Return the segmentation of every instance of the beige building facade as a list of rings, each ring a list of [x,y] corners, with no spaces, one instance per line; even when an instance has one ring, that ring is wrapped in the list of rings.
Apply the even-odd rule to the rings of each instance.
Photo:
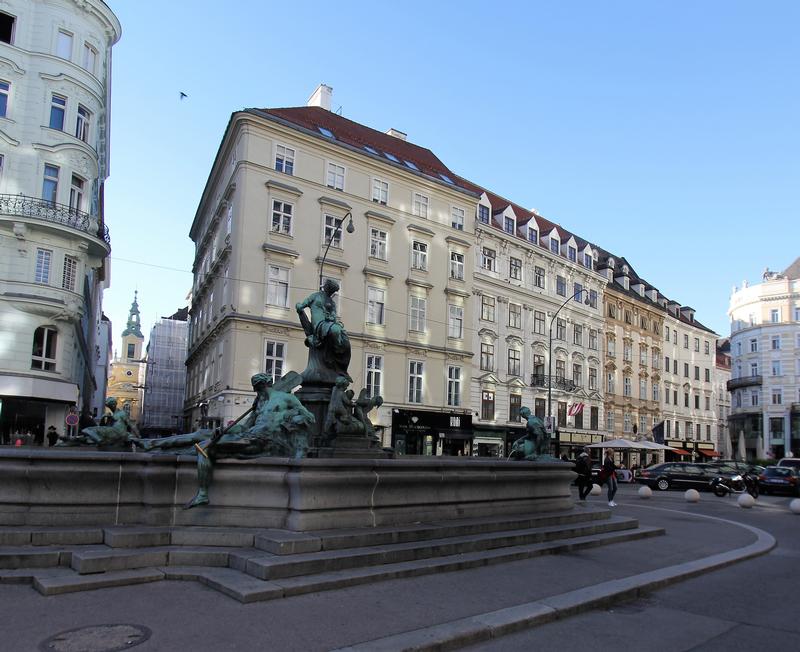
[[[107,398],[116,398],[119,409],[124,409],[135,423],[140,423],[142,411],[144,392],[145,369],[144,354],[144,337],[141,329],[140,314],[138,304],[138,298],[135,292],[126,327],[122,332],[120,338],[120,349],[116,351],[110,366],[107,391]]]

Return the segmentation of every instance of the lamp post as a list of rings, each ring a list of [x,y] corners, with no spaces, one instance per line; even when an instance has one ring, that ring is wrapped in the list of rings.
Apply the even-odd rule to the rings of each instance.
[[[319,274],[319,288],[322,288],[322,281],[324,266],[331,244],[336,237],[338,232],[340,235],[342,224],[345,219],[349,217],[349,222],[346,228],[347,232],[352,234],[355,230],[352,217],[352,214],[349,210],[342,218],[337,221],[334,230],[329,239],[323,256],[320,263]]]
[[[552,352],[553,342],[552,327],[555,320],[560,311],[571,301],[575,299],[585,292],[588,293],[584,301],[585,305],[590,305],[590,300],[587,288],[582,288],[563,302],[550,320],[549,329],[548,365],[548,400],[547,413],[548,419],[552,424],[552,387],[553,383],[552,370]]]

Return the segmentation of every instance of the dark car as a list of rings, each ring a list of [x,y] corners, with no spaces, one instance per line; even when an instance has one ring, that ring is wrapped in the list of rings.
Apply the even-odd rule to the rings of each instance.
[[[734,460],[716,460],[708,463],[710,466],[719,468],[721,475],[741,474],[746,473],[755,476],[761,475],[765,467],[744,461]]]
[[[719,470],[711,465],[703,463],[673,462],[655,465],[638,471],[635,480],[652,488],[665,491],[671,488],[680,489],[687,489],[708,490],[710,481],[721,474]]]
[[[777,466],[784,467],[792,467],[800,471],[800,458],[790,457],[792,458],[782,458],[777,464]]]
[[[800,496],[800,476],[797,469],[789,466],[767,466],[758,477],[759,490],[763,493],[770,494],[774,492],[787,492],[796,496]]]

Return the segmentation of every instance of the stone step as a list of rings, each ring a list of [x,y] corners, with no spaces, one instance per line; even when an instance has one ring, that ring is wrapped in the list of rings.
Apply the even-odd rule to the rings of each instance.
[[[5,570],[0,570],[0,584],[31,584],[36,577],[43,576],[63,576],[68,575],[73,576],[76,574],[71,569],[60,567],[29,568]]]
[[[89,574],[130,569],[173,565],[186,566],[227,567],[231,553],[242,553],[242,548],[172,546],[125,549],[113,549],[109,548],[71,551],[67,565],[80,574]]]
[[[47,567],[60,566],[62,551],[57,548],[52,548],[36,549],[29,546],[15,548],[4,548],[0,550],[0,569],[18,569],[34,567]]]
[[[29,528],[5,527],[0,529],[0,546],[18,546],[85,545],[103,543],[103,528]]]
[[[103,529],[104,537],[103,543],[112,548],[136,548],[165,546],[171,544],[171,533],[169,528],[163,527],[107,527]]]
[[[164,573],[156,569],[151,568],[116,571],[90,575],[80,575],[73,572],[69,574],[45,575],[34,576],[33,585],[35,589],[44,595],[55,595],[74,592],[129,585],[164,580]]]
[[[589,535],[604,532],[636,528],[638,524],[635,519],[614,516],[606,519],[562,525],[481,534],[386,545],[298,554],[287,557],[272,555],[261,556],[250,552],[231,553],[230,566],[264,580],[268,580],[398,562],[445,556]]]

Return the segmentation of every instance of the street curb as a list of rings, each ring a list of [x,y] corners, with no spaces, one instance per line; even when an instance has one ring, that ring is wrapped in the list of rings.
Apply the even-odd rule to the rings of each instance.
[[[767,553],[775,547],[776,541],[773,536],[759,528],[713,516],[692,514],[696,517],[715,520],[747,529],[757,537],[754,543],[729,551],[624,578],[612,580],[534,601],[445,623],[368,641],[337,649],[331,652],[363,652],[438,651],[451,650],[496,638],[620,601],[632,599],[660,588]],[[686,512],[646,506],[639,507],[686,514]]]

